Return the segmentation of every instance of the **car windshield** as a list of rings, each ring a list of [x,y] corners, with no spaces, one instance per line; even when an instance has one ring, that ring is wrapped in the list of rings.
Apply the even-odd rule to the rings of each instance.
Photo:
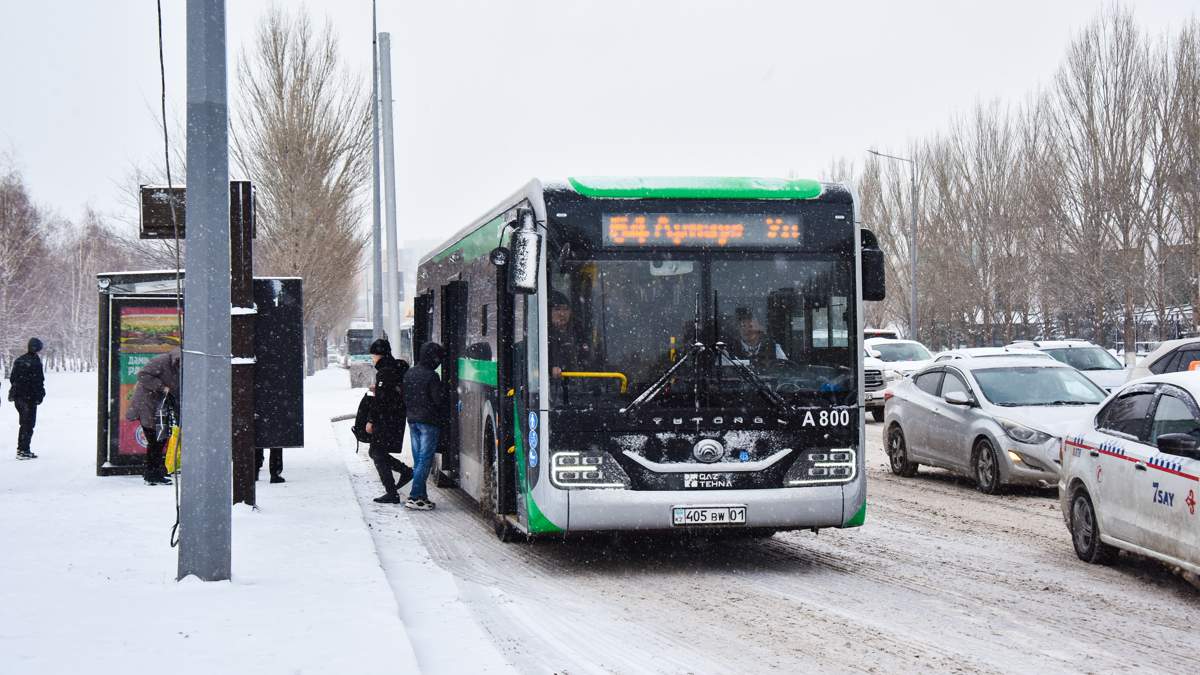
[[[985,398],[995,405],[1009,406],[1083,405],[1099,403],[1106,397],[1106,393],[1074,369],[1059,367],[1018,366],[1014,367],[979,369],[972,372]]]
[[[1043,350],[1057,360],[1067,364],[1079,370],[1089,371],[1094,370],[1122,370],[1123,366],[1119,361],[1103,348],[1093,347],[1058,348]]]
[[[886,362],[921,361],[929,360],[933,357],[922,345],[915,343],[880,343],[870,345],[869,349],[879,352],[878,358]]]
[[[710,407],[729,408],[762,407],[772,395],[789,404],[824,402],[853,403],[857,345],[852,343],[848,327],[853,324],[851,265],[830,260],[801,260],[786,256],[708,260],[700,258],[566,260],[551,265],[548,344],[554,406],[570,408],[624,408],[679,364],[644,408]],[[718,357],[716,343],[723,343],[724,354]]]

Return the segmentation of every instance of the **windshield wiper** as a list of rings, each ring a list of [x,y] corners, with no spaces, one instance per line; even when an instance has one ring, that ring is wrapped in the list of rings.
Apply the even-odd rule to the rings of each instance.
[[[1042,405],[1090,405],[1091,403],[1084,401],[1079,401],[1058,400],[1049,402]]]
[[[630,414],[656,397],[663,390],[673,374],[688,361],[706,349],[705,345],[698,341],[692,345],[690,349],[657,380],[633,400],[629,406],[620,409],[620,414]]]
[[[791,406],[756,375],[743,361],[733,358],[729,352],[725,343],[719,341],[714,345],[719,358],[724,358],[735,366],[735,371],[745,380],[753,385],[758,393],[779,413],[784,414],[793,412]]]

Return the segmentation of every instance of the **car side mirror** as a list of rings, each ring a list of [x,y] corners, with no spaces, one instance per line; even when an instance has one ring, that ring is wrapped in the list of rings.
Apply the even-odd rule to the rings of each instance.
[[[971,407],[973,407],[974,403],[973,399],[964,393],[955,391],[956,392],[949,392],[943,397],[946,402],[952,405]]]
[[[1156,445],[1161,453],[1196,459],[1200,459],[1200,451],[1196,438],[1189,434],[1181,433],[1171,433],[1158,436]]]

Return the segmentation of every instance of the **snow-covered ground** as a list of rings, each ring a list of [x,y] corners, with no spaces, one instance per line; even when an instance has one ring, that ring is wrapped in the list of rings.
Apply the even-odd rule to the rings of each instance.
[[[351,411],[356,400],[343,371],[326,371],[308,380],[306,391],[306,448],[285,451],[285,484],[267,484],[265,466],[258,488],[260,510],[235,508],[233,528],[233,581],[207,584],[191,579],[176,583],[176,551],[168,543],[175,516],[172,487],[145,487],[140,478],[95,476],[95,374],[50,374],[33,444],[39,460],[15,462],[16,415],[11,403],[0,404],[0,673],[417,673],[418,661],[356,498],[329,420],[330,414]]]
[[[355,454],[347,423],[329,424],[329,417],[353,411],[362,390],[349,390],[346,371],[332,369],[306,381],[307,448],[285,451],[285,485],[259,484],[260,511],[234,510],[234,581],[214,584],[174,581],[176,557],[167,542],[174,515],[171,488],[147,488],[135,477],[94,477],[94,376],[52,374],[33,447],[42,457],[29,463],[11,460],[16,418],[11,404],[0,405],[0,673],[472,673],[930,672],[1200,671],[1195,635],[1200,593],[1156,562],[1124,555],[1111,567],[1088,566],[1075,558],[1052,491],[1025,490],[988,498],[946,472],[925,470],[910,480],[890,475],[879,442],[881,424],[868,426],[869,509],[866,526],[852,530],[782,533],[763,541],[697,541],[605,537],[501,544],[461,492],[430,489],[438,510],[418,513],[369,501],[381,491],[365,452]]]

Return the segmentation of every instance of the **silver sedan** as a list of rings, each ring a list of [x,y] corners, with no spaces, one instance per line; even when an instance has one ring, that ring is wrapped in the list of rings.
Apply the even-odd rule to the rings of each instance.
[[[1093,415],[1107,394],[1075,369],[1054,360],[1023,357],[996,357],[984,359],[963,359],[938,363],[917,373],[910,379],[893,384],[886,397],[884,428],[890,467],[894,474],[908,477],[916,474],[919,464],[940,467],[974,479],[982,492],[995,495],[1005,484],[1056,484],[1061,464],[1059,439],[1063,428],[1080,419]]]

